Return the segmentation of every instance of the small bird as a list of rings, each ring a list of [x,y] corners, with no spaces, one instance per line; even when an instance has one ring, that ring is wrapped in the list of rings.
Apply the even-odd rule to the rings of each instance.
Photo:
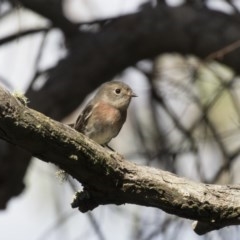
[[[112,138],[116,137],[121,129],[126,119],[128,107],[132,98],[137,96],[128,85],[122,82],[116,81],[111,81],[101,85],[96,94],[93,98],[86,106],[82,112],[77,119],[75,124],[73,126],[76,130],[82,133],[101,145],[106,145],[110,142]]]

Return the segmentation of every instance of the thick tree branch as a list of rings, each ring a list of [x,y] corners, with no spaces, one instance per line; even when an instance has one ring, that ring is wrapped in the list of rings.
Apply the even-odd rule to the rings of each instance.
[[[27,150],[44,161],[54,163],[67,172],[83,184],[84,190],[76,195],[77,197],[73,203],[73,207],[78,207],[80,211],[85,212],[93,209],[99,205],[104,204],[122,204],[129,203],[159,208],[169,213],[182,217],[196,220],[210,224],[214,223],[218,228],[239,223],[240,211],[240,186],[223,186],[198,183],[182,178],[170,173],[152,168],[137,165],[126,160],[120,155],[104,148],[95,143],[73,129],[65,125],[55,121],[25,106],[24,102],[21,98],[17,99],[4,89],[0,88],[0,137]]]

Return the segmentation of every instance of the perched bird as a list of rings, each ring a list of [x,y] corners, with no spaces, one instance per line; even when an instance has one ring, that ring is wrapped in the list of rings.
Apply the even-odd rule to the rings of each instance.
[[[82,133],[101,145],[107,145],[111,139],[117,136],[123,125],[126,119],[127,113],[127,109],[132,98],[137,96],[128,85],[122,82],[116,81],[111,81],[101,85],[96,94],[93,98],[86,106],[82,112],[77,119],[73,127],[78,131]]]

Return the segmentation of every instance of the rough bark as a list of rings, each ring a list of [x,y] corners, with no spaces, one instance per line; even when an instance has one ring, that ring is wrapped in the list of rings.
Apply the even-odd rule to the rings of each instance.
[[[68,126],[53,120],[36,111],[25,106],[25,102],[20,98],[17,99],[4,89],[0,88],[0,137],[9,142],[17,145],[25,149],[44,161],[55,164],[64,170],[83,184],[84,190],[78,193],[72,204],[73,207],[78,207],[80,211],[84,212],[94,209],[99,205],[112,204],[118,205],[128,203],[158,208],[181,217],[197,220],[211,225],[212,224],[218,228],[239,223],[240,211],[240,186],[229,186],[211,185],[194,182],[177,176],[168,172],[144,166],[140,166],[125,160],[121,155],[106,149],[92,141]]]

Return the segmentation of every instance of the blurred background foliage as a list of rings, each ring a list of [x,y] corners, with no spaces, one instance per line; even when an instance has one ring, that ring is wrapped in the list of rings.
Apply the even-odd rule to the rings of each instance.
[[[201,182],[219,184],[239,183],[240,151],[240,83],[238,74],[239,56],[239,34],[234,27],[239,27],[239,1],[222,0],[174,1],[125,1],[39,0],[1,0],[0,5],[0,83],[12,91],[23,91],[29,99],[29,106],[38,110],[49,116],[67,123],[74,121],[85,102],[102,82],[116,79],[128,83],[139,96],[131,104],[127,121],[119,136],[111,142],[111,146],[128,159],[137,163],[167,170],[182,176]],[[54,174],[58,168],[35,159],[30,162],[31,155],[1,141],[0,166],[0,205],[3,210],[0,213],[1,238],[6,240],[15,239],[95,239],[105,240],[110,239],[134,239],[143,240],[166,239],[238,239],[240,227],[231,227],[210,233],[200,237],[193,233],[190,221],[166,214],[160,210],[132,205],[118,206],[104,206],[84,215],[70,208],[70,203],[73,192],[81,186],[73,180],[61,183]],[[192,42],[190,43],[182,36],[161,35],[159,39],[148,33],[150,22],[170,33],[176,30],[169,27],[177,25],[174,21],[181,19],[181,27],[194,16],[182,15],[181,5],[191,10],[193,15],[197,12],[200,16],[192,29],[184,27],[184,31],[191,31]],[[205,39],[205,44],[193,45],[198,41],[194,38],[197,33]],[[156,8],[165,21],[155,21]],[[219,29],[226,33],[223,38]],[[184,43],[190,48],[185,50]],[[202,22],[208,23],[204,28]],[[134,41],[129,45],[125,44]]]

